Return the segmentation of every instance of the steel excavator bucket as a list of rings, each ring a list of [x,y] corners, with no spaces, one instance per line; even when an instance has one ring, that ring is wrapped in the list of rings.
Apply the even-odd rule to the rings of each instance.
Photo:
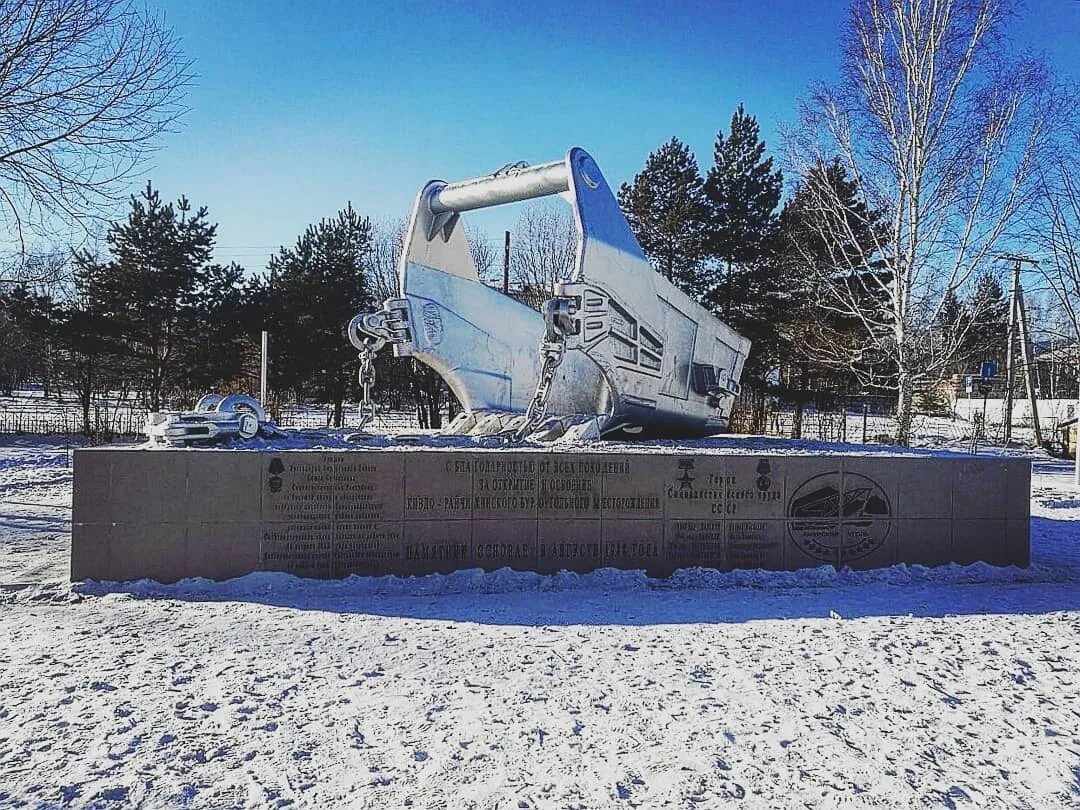
[[[657,273],[646,259],[595,161],[581,148],[573,148],[563,160],[453,184],[432,180],[421,189],[414,205],[399,266],[399,297],[386,301],[381,312],[356,316],[349,326],[349,339],[362,351],[389,341],[397,356],[412,356],[434,369],[444,379],[465,410],[449,431],[480,435],[518,430],[537,394],[543,359],[538,349],[556,338],[565,349],[545,392],[546,433],[553,436],[573,424],[586,424],[598,435],[621,431],[659,436],[709,435],[724,430],[750,343]],[[572,275],[557,285],[547,311],[562,313],[557,322],[478,280],[460,216],[466,211],[557,194],[570,201],[579,237]]]

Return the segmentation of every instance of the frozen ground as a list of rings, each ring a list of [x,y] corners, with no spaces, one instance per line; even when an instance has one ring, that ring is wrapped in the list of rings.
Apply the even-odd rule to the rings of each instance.
[[[501,573],[319,583],[266,574],[225,583],[65,584],[71,476],[63,443],[5,443],[0,452],[0,807],[304,807],[587,808],[606,807],[1077,807],[1080,802],[1080,503],[1065,464],[1039,459],[1033,483],[1033,567],[1026,571],[980,567],[835,574],[827,569],[791,574],[685,572],[664,583],[610,570],[583,577]]]

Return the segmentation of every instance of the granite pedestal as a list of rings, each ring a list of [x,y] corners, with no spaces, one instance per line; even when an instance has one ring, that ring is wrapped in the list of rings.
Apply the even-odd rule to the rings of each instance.
[[[188,576],[224,579],[258,571],[283,571],[306,577],[337,578],[352,575],[414,575],[468,568],[585,572],[603,566],[638,569],[660,577],[683,567],[793,569],[823,565],[875,568],[901,563],[935,565],[951,562],[1026,566],[1029,561],[1030,462],[989,457],[945,456],[734,454],[678,448],[649,452],[524,451],[394,448],[343,450],[160,450],[110,448],[75,451],[71,579],[174,581]]]

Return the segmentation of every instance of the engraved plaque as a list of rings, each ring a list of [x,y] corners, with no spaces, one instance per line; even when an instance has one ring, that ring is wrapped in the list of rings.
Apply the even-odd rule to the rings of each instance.
[[[668,558],[673,568],[694,567],[709,567],[726,570],[726,521],[719,519],[677,519],[667,521],[665,528],[665,542]]]
[[[471,528],[467,522],[455,521],[406,521],[404,525],[402,552],[398,573],[405,575],[419,575],[431,573],[448,573],[456,570],[475,567],[471,546]]]
[[[657,455],[627,455],[616,457],[594,457],[603,470],[603,497],[601,503],[604,519],[626,518],[631,519],[659,519],[664,517],[664,476],[670,466],[664,457]]]
[[[397,521],[356,523],[335,523],[333,534],[333,577],[340,578],[355,575],[368,576],[395,573],[399,570],[403,554],[403,531],[401,523]]]
[[[784,517],[785,468],[789,466],[787,458],[772,456],[739,456],[728,458],[726,466],[727,476],[725,483],[726,506],[725,513],[728,517],[738,520],[755,519],[779,519]]]
[[[662,520],[626,520],[605,518],[602,525],[602,566],[629,569],[643,569],[651,576],[665,576],[675,569],[667,559],[663,534],[664,528]]]
[[[603,490],[603,473],[607,463],[602,456],[590,455],[553,453],[541,457],[538,462],[538,511],[540,517],[566,517],[599,518],[601,510],[601,501]]]
[[[658,471],[663,481],[666,504],[667,519],[722,519],[725,515],[725,458],[717,456],[687,455],[661,457],[663,464]]]
[[[332,456],[324,452],[283,452],[264,454],[262,460],[262,520],[267,521],[330,521],[334,511],[334,476]]]
[[[330,523],[314,522],[299,523],[282,523],[264,524],[260,552],[260,570],[281,571],[302,577],[325,578],[331,576],[332,530]]]
[[[542,573],[555,573],[563,569],[578,572],[588,572],[600,567],[602,563],[601,540],[601,521],[584,519],[566,519],[564,520],[543,520],[539,521],[538,540],[538,570]]]
[[[404,514],[406,520],[421,519],[468,520],[472,515],[473,463],[470,457],[455,453],[418,453],[405,453],[405,493]]]
[[[611,453],[366,449],[335,451],[159,451],[107,449],[76,451],[71,577],[175,580],[190,576],[233,577],[258,569],[283,571],[305,577],[431,573],[470,568],[584,572],[608,565],[665,575],[680,567],[788,569],[824,565],[878,567],[899,562],[1029,564],[1029,462],[994,458],[921,456],[899,458],[832,456],[702,454],[689,447],[665,453]]]
[[[330,455],[334,499],[333,516],[336,521],[352,522],[398,520],[402,518],[404,478],[404,453],[395,453],[350,452]]]
[[[840,470],[818,465],[816,469],[801,463],[794,470],[788,469],[788,484],[790,491],[787,504],[789,552],[784,558],[789,567],[811,567],[825,563],[836,565],[843,542],[841,516],[844,503],[843,478]]]
[[[489,452],[469,454],[473,469],[473,517],[477,519],[502,518],[536,518],[538,499],[538,462],[543,457],[538,454]]]
[[[725,569],[767,569],[774,570],[783,568],[783,554],[785,523],[780,520],[737,520],[733,519],[726,522],[726,550]]]
[[[475,564],[489,571],[507,567],[517,570],[529,571],[536,570],[537,558],[537,522],[533,520],[520,520],[494,519],[474,521],[472,525],[472,546]]]

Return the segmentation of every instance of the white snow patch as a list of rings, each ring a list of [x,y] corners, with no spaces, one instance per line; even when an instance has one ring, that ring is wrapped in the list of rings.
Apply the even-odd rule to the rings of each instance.
[[[751,807],[1077,807],[1080,798],[1080,494],[1072,488],[1068,464],[1037,460],[1032,493],[1032,568],[898,566],[878,571],[721,572],[689,568],[664,581],[610,568],[584,575],[465,571],[445,576],[308,581],[278,574],[257,574],[223,583],[64,583],[69,529],[55,507],[70,506],[70,475],[63,446],[7,442],[0,452],[0,808],[29,807],[497,807],[740,806]]]

